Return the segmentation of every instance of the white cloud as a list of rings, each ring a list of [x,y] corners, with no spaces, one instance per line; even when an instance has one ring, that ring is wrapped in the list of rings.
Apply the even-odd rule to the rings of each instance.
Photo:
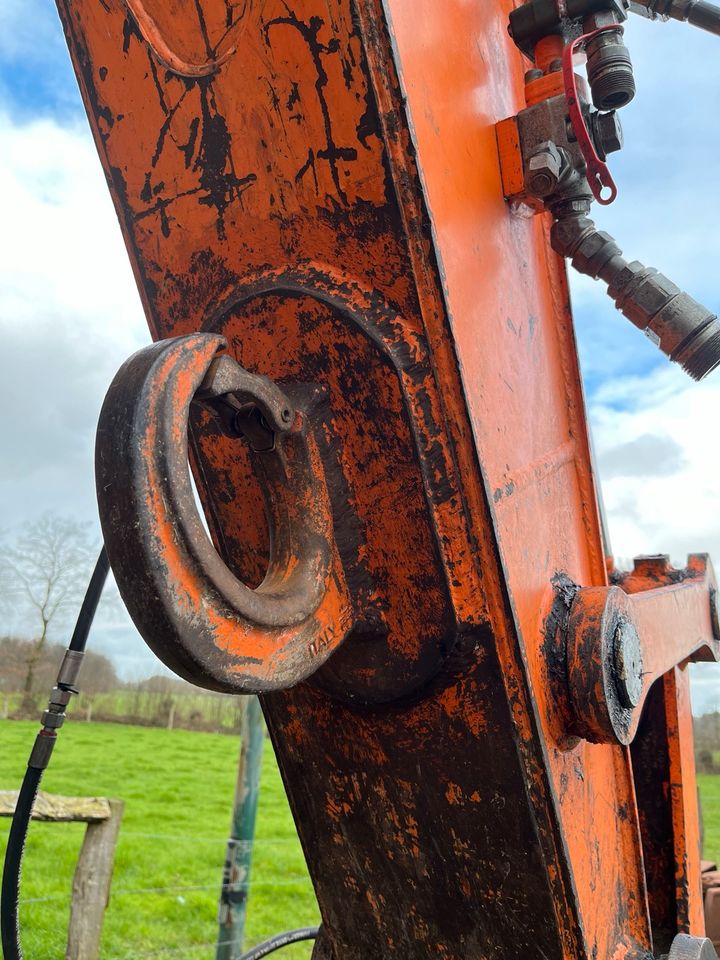
[[[0,335],[2,346],[0,389],[0,437],[5,454],[0,471],[0,495],[13,509],[3,522],[20,521],[48,509],[74,514],[83,519],[95,519],[92,456],[95,424],[105,390],[121,362],[148,339],[137,291],[94,145],[84,128],[64,128],[49,119],[20,125],[0,115],[0,195],[3,199],[3,229],[0,233]]]
[[[613,381],[599,391],[590,410],[601,476],[604,472],[603,493],[611,525],[613,545],[616,555],[627,556],[637,553],[670,553],[675,560],[684,560],[688,551],[711,551],[720,557],[720,447],[717,443],[716,425],[720,416],[720,382],[714,379],[698,384],[691,382],[679,369],[666,366],[647,377]]]
[[[12,528],[36,518],[47,509],[97,524],[94,489],[93,456],[95,424],[106,388],[122,361],[149,339],[137,291],[95,148],[85,126],[63,127],[49,119],[20,124],[0,114],[0,194],[3,206],[3,228],[0,232],[0,478],[0,528]],[[93,639],[95,648],[112,656],[125,675],[161,669],[126,617],[121,621],[101,609]]]
[[[48,118],[20,125],[0,115],[0,195],[3,199],[3,219],[6,227],[0,235],[0,316],[15,323],[42,315],[60,316],[63,325],[73,329],[79,341],[90,327],[97,335],[127,347],[140,340],[142,316],[136,288],[97,154],[85,126],[63,127]]]
[[[684,566],[688,552],[708,552],[720,565],[720,448],[717,425],[720,420],[720,377],[697,384],[692,382],[676,367],[665,366],[647,377],[613,380],[599,390],[590,411],[604,500],[607,512],[612,549],[616,557],[629,558],[639,554],[668,553],[675,565]],[[714,708],[720,704],[720,668],[702,665],[694,668],[694,705],[697,712]]]

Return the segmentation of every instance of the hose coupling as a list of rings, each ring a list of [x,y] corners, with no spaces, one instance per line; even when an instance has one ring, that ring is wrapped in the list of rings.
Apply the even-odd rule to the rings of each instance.
[[[609,294],[617,307],[632,323],[646,334],[670,360],[677,362],[694,380],[701,380],[720,364],[720,322],[716,314],[696,301],[654,268],[645,266],[637,261],[627,262],[613,237],[598,230],[591,218],[573,211],[569,215],[561,213],[551,229],[552,248],[561,255],[568,258],[579,272],[606,282]]]

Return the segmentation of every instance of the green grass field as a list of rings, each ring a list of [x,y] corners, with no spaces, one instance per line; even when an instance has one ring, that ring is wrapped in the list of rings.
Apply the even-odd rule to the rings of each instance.
[[[217,902],[236,775],[239,740],[223,735],[70,721],[63,730],[42,786],[45,791],[65,795],[118,797],[126,803],[117,850],[112,895],[103,930],[102,960],[140,960],[145,957],[197,960],[214,957],[214,941],[217,935]],[[270,744],[266,742],[248,909],[247,946],[283,930],[318,923],[318,910]],[[24,953],[28,960],[56,960],[64,954],[72,876],[85,825],[32,822],[24,863],[21,911]],[[0,789],[18,789],[37,728],[37,722],[0,721]],[[306,943],[283,950],[285,960],[305,960],[312,950]],[[0,851],[3,855],[10,820],[0,819]]]
[[[71,721],[63,731],[42,788],[55,794],[118,797],[126,803],[119,839],[111,899],[104,925],[102,960],[141,960],[146,957],[197,960],[214,957],[218,892],[236,773],[238,740],[223,735]],[[318,923],[317,907],[270,745],[266,740],[256,843],[250,889],[246,944],[253,944],[281,930]],[[33,823],[25,859],[21,915],[25,956],[30,960],[56,960],[64,954],[71,880],[85,825]],[[36,722],[0,721],[0,789],[17,789],[37,727]],[[720,776],[699,776],[705,823],[705,857],[720,861]],[[302,944],[283,950],[283,960],[307,960],[311,946]],[[0,820],[0,853],[4,850],[9,820]]]
[[[720,775],[713,775],[701,774],[697,776],[700,793],[704,826],[704,844],[703,855],[705,859],[714,861],[720,865]]]

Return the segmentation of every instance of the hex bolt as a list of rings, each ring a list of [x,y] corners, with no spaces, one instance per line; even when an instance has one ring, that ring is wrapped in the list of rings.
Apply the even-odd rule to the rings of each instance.
[[[622,149],[624,141],[621,123],[617,111],[593,113],[592,124],[592,131],[595,144],[602,160],[608,155]]]
[[[618,624],[615,632],[613,657],[614,677],[620,701],[623,707],[627,709],[634,709],[640,703],[642,696],[642,680],[643,676],[642,651],[639,637],[633,624],[628,620],[623,619]]]
[[[540,198],[548,197],[556,191],[566,169],[565,159],[555,144],[549,140],[538,145],[530,157],[528,162],[526,180],[526,188],[531,195]]]

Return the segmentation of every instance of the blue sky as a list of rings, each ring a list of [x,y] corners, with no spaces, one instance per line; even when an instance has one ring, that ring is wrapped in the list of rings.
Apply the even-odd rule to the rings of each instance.
[[[99,163],[95,154],[54,4],[47,0],[2,0],[0,7],[0,189],[4,228],[0,242],[0,439],[5,454],[0,474],[0,529],[8,530],[48,509],[96,522],[91,459],[95,424],[104,390],[121,362],[148,339],[143,316]],[[572,278],[576,327],[615,554],[625,558],[641,552],[669,552],[677,563],[690,551],[708,550],[720,560],[720,458],[716,426],[720,409],[720,374],[698,387],[672,366],[615,310],[599,285],[585,278]],[[716,107],[720,99],[720,41],[678,23],[659,24],[635,18],[628,22],[627,39],[636,68],[638,97],[622,114],[627,147],[610,161],[621,194],[613,207],[594,210],[598,225],[616,236],[628,256],[655,266],[717,312],[720,307],[720,195],[716,189],[720,136]],[[101,619],[95,643],[113,657],[125,676],[144,675],[158,666],[127,620]],[[698,710],[720,706],[720,669],[696,670],[695,701]],[[50,403],[27,402],[29,384],[40,383]]]
[[[74,75],[70,67],[66,45],[54,3],[44,0],[3,0],[0,22],[2,33],[0,37],[0,102],[4,110],[20,122],[30,117],[47,116],[63,122],[84,119],[84,114]]]

